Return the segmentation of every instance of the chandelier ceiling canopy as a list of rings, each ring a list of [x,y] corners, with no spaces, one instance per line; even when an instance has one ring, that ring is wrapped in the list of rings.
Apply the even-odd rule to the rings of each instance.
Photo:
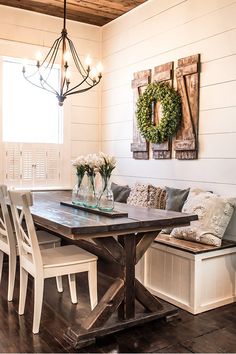
[[[22,71],[25,79],[33,85],[56,95],[60,106],[62,106],[66,97],[74,94],[86,92],[95,86],[101,81],[102,75],[102,66],[100,62],[96,68],[91,68],[91,60],[89,56],[86,58],[85,65],[83,65],[81,60],[71,39],[69,38],[66,27],[66,0],[64,0],[64,9],[63,28],[60,37],[55,40],[51,48],[45,58],[42,61],[42,56],[40,52],[37,53],[36,64],[33,69],[28,71],[29,68],[24,65]],[[52,77],[55,76],[54,71],[59,62],[60,70],[59,86],[54,87],[52,81]],[[71,85],[71,80],[72,70],[76,72],[76,79],[79,78],[76,84]]]

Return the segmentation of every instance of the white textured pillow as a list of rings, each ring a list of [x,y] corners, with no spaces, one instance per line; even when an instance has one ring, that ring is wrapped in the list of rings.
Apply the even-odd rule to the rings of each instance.
[[[182,212],[189,213],[194,213],[198,215],[198,220],[191,222],[190,226],[172,229],[171,236],[182,239],[194,241],[210,245],[219,246],[221,245],[222,238],[228,225],[234,210],[236,203],[236,198],[225,198],[209,192],[196,191],[192,190],[189,195],[183,207]]]

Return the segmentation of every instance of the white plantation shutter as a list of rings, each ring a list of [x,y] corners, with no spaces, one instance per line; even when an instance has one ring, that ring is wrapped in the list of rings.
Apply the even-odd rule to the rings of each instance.
[[[4,160],[5,170],[4,168],[5,174],[5,180],[7,180],[9,185],[14,184],[15,181],[19,182],[21,177],[21,172],[20,151],[20,147],[15,144],[8,144],[8,146],[4,154]]]
[[[5,176],[5,182],[8,186],[21,187],[47,187],[60,186],[60,168],[61,164],[60,157],[61,156],[60,151],[61,145],[57,144],[42,144],[20,143],[4,143],[5,155],[6,156],[4,165],[6,173]]]
[[[46,157],[47,145],[49,144],[34,144],[33,147],[33,163],[32,167],[33,173],[33,185],[36,187],[41,187],[48,184],[47,183],[46,164],[47,164]]]
[[[21,143],[19,146],[19,148],[21,151],[21,185],[23,186],[27,186],[31,184],[33,179],[33,173],[32,166],[33,162],[32,149],[31,150],[30,146],[25,146],[24,150]]]
[[[55,183],[55,181],[60,181],[60,169],[61,157],[60,150],[58,145],[52,145],[48,147],[46,155],[47,155],[47,160],[46,158],[47,163],[46,167],[47,179],[48,185],[54,185]]]

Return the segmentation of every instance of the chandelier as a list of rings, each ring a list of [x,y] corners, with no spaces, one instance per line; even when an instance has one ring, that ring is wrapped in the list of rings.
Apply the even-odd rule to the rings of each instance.
[[[22,70],[25,79],[33,85],[56,95],[60,106],[62,106],[67,96],[88,91],[99,83],[102,77],[102,65],[99,63],[96,68],[91,68],[91,60],[89,56],[87,57],[84,67],[72,41],[68,36],[66,28],[66,0],[64,0],[64,9],[63,28],[60,37],[55,40],[51,48],[45,58],[41,60],[42,56],[39,51],[36,58],[37,61],[32,72],[27,73],[25,64]],[[59,58],[60,72],[59,87],[54,88],[52,81],[54,68],[56,67]],[[76,71],[79,76],[79,81],[71,87],[71,68]]]

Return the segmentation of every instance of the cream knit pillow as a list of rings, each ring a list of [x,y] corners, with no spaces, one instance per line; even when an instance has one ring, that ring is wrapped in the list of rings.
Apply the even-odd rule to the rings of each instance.
[[[189,213],[194,213],[198,215],[198,220],[191,222],[190,226],[172,229],[171,236],[178,238],[199,242],[205,244],[217,246],[221,245],[222,238],[228,225],[234,210],[236,203],[236,198],[225,198],[209,192],[203,192],[199,190],[196,191],[192,190],[189,195],[183,207],[182,212]]]
[[[136,183],[134,187],[131,188],[131,191],[129,196],[127,200],[127,204],[135,206],[150,207],[154,208],[155,206],[155,199],[157,190],[158,189],[150,184],[142,184]]]

